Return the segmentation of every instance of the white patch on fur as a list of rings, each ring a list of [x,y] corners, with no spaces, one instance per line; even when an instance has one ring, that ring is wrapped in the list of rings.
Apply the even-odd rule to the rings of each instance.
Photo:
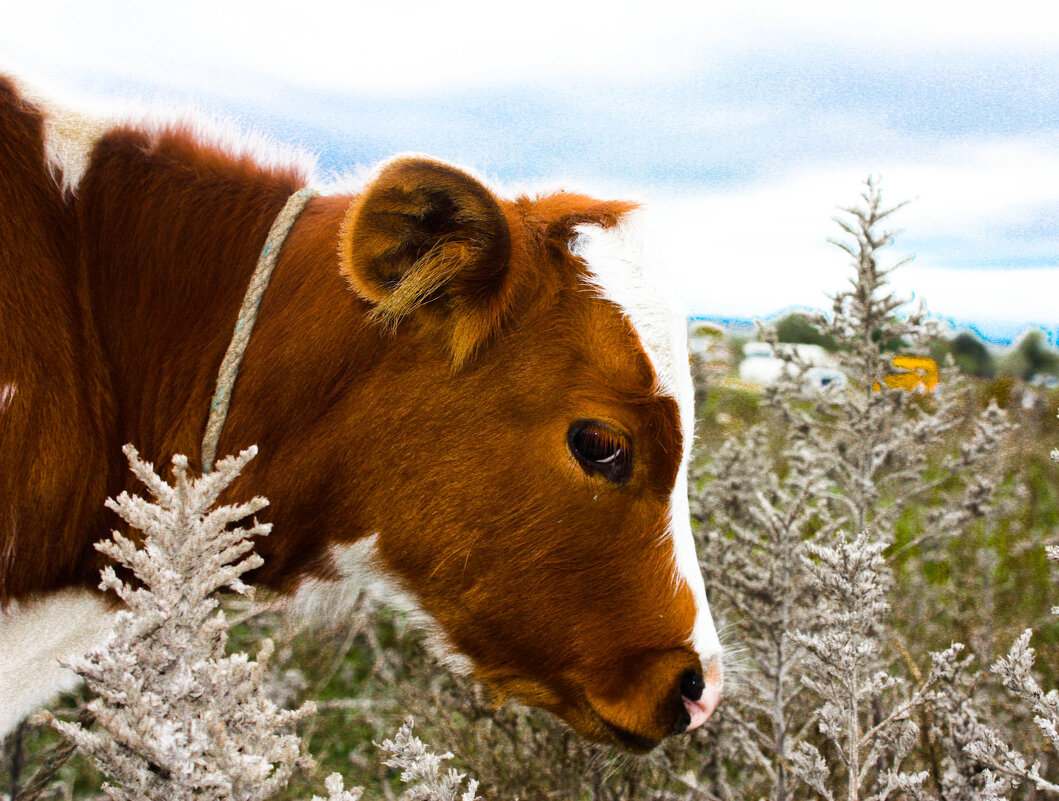
[[[75,191],[88,166],[92,151],[98,141],[117,124],[116,119],[61,106],[43,98],[31,97],[32,102],[43,113],[45,158],[49,169],[58,179],[65,193]]]
[[[60,659],[66,660],[83,655],[104,642],[111,629],[113,615],[98,592],[82,589],[67,589],[37,600],[11,603],[0,615],[0,739],[13,730],[22,719],[53,699],[58,693],[73,689],[80,681],[75,674],[58,663]]]
[[[231,119],[211,117],[196,109],[180,105],[141,104],[135,101],[119,101],[104,103],[88,103],[80,98],[58,102],[54,98],[58,93],[44,93],[19,83],[16,90],[44,115],[45,154],[49,168],[56,177],[65,192],[74,193],[86,171],[93,148],[107,132],[118,127],[127,127],[147,133],[152,143],[164,132],[175,129],[186,130],[199,142],[219,148],[236,159],[248,158],[265,168],[291,166],[302,172],[310,184],[315,181],[316,158],[302,150],[277,143],[257,132],[243,128]]]
[[[415,625],[427,632],[427,644],[433,655],[453,672],[465,675],[472,673],[473,665],[470,659],[457,651],[437,621],[418,605],[414,595],[405,589],[400,582],[383,569],[376,551],[378,534],[373,534],[352,544],[332,547],[331,556],[340,576],[335,580],[309,579],[302,584],[293,596],[290,607],[291,612],[310,621],[327,624],[338,622],[354,613],[361,592],[366,592],[370,597],[407,615]]]
[[[694,648],[705,665],[719,659],[721,648],[709,608],[691,529],[687,482],[687,471],[694,433],[694,391],[690,375],[686,320],[650,271],[637,219],[626,219],[621,225],[609,229],[592,225],[579,225],[570,250],[588,265],[593,282],[603,297],[616,305],[630,322],[656,373],[659,392],[677,400],[683,434],[682,464],[672,492],[670,507],[670,529],[677,573],[689,586],[696,601],[696,618],[689,644]]]
[[[0,384],[0,414],[6,411],[10,406],[17,392],[17,385],[13,383]]]

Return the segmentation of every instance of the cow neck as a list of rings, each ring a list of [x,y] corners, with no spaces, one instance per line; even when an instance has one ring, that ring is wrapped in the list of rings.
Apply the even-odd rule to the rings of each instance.
[[[243,300],[230,343],[221,364],[201,448],[202,469],[205,474],[211,472],[215,462],[217,446],[227,415],[239,368],[253,330],[259,306],[287,236],[303,210],[318,193],[309,189],[302,189],[290,196],[272,224]]]

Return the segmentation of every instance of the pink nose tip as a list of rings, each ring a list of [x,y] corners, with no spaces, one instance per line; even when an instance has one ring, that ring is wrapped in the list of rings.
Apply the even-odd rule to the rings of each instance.
[[[721,685],[712,682],[706,684],[699,699],[694,701],[685,696],[682,696],[683,703],[690,717],[690,722],[685,731],[691,731],[705,724],[719,704],[721,696]]]

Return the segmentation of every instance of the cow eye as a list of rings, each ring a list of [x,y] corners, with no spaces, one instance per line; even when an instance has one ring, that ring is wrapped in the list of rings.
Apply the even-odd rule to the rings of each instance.
[[[581,420],[571,425],[568,434],[568,443],[570,450],[584,469],[588,472],[599,473],[612,482],[620,485],[626,483],[631,473],[631,449],[627,438],[599,421]]]

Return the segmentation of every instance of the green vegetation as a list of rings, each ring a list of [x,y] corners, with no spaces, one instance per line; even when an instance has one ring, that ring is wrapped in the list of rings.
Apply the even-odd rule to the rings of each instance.
[[[984,378],[993,378],[996,373],[996,366],[993,358],[984,344],[973,334],[969,332],[961,332],[952,340],[950,344],[956,365],[961,371],[969,375]]]
[[[776,321],[774,326],[777,340],[782,343],[819,345],[830,352],[836,351],[840,347],[833,337],[823,333],[819,329],[811,320],[808,315],[797,312],[790,312]]]
[[[1007,373],[1023,380],[1029,380],[1037,375],[1059,375],[1059,353],[1049,347],[1046,334],[1039,329],[1034,328],[1025,332],[1001,360],[1001,372]]]

